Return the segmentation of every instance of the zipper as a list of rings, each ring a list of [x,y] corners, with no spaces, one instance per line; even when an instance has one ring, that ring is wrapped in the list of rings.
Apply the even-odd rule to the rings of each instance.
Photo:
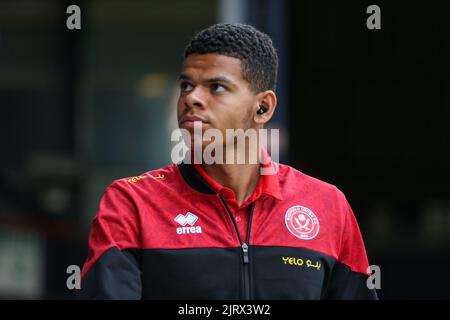
[[[248,264],[249,262],[248,251],[248,247],[247,243],[243,243],[241,247],[243,252],[243,260],[244,264]]]
[[[242,246],[244,263],[244,281],[246,289],[244,298],[249,300],[253,297],[251,297],[250,276],[249,255],[249,249],[248,245],[250,240],[250,234],[253,215],[255,204],[255,202],[252,202],[250,210],[250,214],[247,228],[246,241]]]
[[[243,267],[244,289],[244,300],[251,300],[250,279],[250,274],[249,261],[250,263],[249,254],[249,246],[248,246],[250,238],[251,227],[253,215],[255,204],[255,202],[252,203],[250,209],[250,214],[247,228],[247,232],[245,242],[242,241],[237,224],[231,211],[228,205],[221,195],[219,193],[218,195],[225,207],[232,221],[241,247],[243,262]]]

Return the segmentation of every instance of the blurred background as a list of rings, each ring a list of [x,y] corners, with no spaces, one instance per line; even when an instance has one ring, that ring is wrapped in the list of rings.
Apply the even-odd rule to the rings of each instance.
[[[0,0],[0,298],[24,299],[71,299],[72,295],[66,286],[68,265],[82,265],[87,255],[87,238],[90,224],[104,189],[115,179],[132,176],[170,164],[170,132],[176,126],[175,108],[178,91],[176,82],[183,58],[183,50],[192,35],[211,24],[219,22],[247,22],[271,35],[281,58],[278,86],[279,105],[271,126],[281,130],[281,161],[311,175],[336,185],[345,193],[360,224],[370,261],[381,267],[381,288],[378,292],[381,299],[450,299],[448,274],[450,263],[450,142],[450,1],[392,1],[234,0],[98,0],[80,1],[42,0]],[[81,7],[81,30],[68,30],[66,9],[72,3]],[[381,30],[368,30],[366,8],[372,4],[381,7]]]

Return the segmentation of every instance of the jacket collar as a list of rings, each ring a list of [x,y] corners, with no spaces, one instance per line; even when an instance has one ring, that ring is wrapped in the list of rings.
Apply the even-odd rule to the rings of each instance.
[[[190,163],[181,162],[178,166],[180,172],[185,181],[193,188],[201,193],[210,194],[215,194],[219,193],[224,189],[228,189],[218,183],[210,177],[207,174],[199,165]],[[262,156],[264,160],[262,166],[267,167],[271,166],[277,169],[276,173],[269,175],[261,175],[258,184],[249,200],[256,200],[261,194],[265,194],[279,200],[283,199],[281,194],[278,173],[278,168],[279,164],[272,161],[268,152],[264,149],[262,149]]]
[[[207,194],[215,194],[217,193],[202,177],[194,167],[194,165],[181,162],[178,166],[180,172],[182,176],[186,183],[194,189],[202,193]]]

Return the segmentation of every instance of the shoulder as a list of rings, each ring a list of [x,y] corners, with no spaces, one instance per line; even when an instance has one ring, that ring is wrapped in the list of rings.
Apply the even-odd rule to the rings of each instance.
[[[314,193],[319,194],[323,196],[325,195],[338,198],[345,201],[345,196],[341,190],[336,186],[330,183],[321,180],[304,173],[297,169],[285,164],[279,164],[279,177],[280,183],[284,189],[290,189],[300,191],[306,191],[309,193]]]
[[[152,190],[159,189],[174,181],[176,181],[179,177],[178,169],[176,164],[172,164],[167,166],[157,169],[145,172],[135,176],[131,176],[118,179],[113,181],[106,189],[105,193],[111,190],[128,193],[139,193],[145,190],[148,192]]]

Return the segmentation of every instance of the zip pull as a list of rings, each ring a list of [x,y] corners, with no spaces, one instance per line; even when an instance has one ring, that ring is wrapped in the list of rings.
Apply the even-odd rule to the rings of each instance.
[[[243,243],[241,247],[243,252],[243,260],[244,264],[250,263],[249,262],[248,249],[248,245],[245,243]]]

